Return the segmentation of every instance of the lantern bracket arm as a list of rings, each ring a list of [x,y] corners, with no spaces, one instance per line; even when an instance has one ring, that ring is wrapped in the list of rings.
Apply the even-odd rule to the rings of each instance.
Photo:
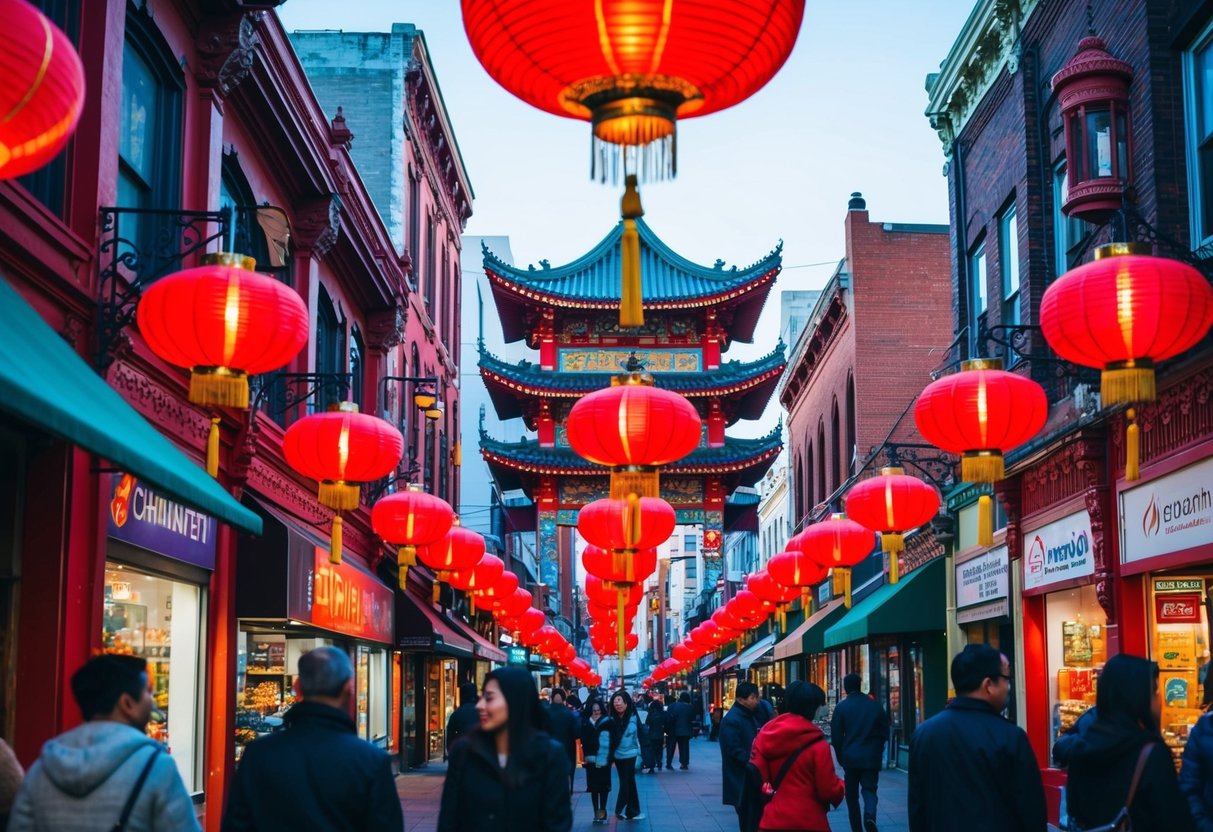
[[[900,443],[886,442],[874,452],[873,457],[880,452],[884,454],[887,466],[902,467],[909,467],[920,473],[943,495],[954,485],[955,466],[960,462],[956,456],[927,443]]]
[[[279,421],[289,412],[308,402],[311,409],[322,412],[329,403],[348,400],[353,384],[353,373],[305,373],[276,372],[250,377],[250,391],[252,395],[250,411],[254,419],[257,412],[263,412]]]
[[[416,462],[411,460],[407,469],[395,473],[379,481],[362,484],[363,500],[368,505],[372,505],[381,497],[389,493],[395,493],[396,487],[403,483],[407,485],[413,484],[421,469]]]

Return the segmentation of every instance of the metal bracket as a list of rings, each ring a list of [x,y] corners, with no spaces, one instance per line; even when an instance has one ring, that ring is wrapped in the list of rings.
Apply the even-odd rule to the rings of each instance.
[[[954,485],[954,472],[959,460],[956,456],[941,450],[935,446],[923,443],[894,443],[888,442],[878,448],[873,449],[873,457],[879,453],[884,453],[886,460],[885,465],[889,466],[913,468],[929,480],[939,491],[942,496]]]
[[[301,373],[275,372],[250,378],[250,392],[252,396],[250,411],[254,418],[257,411],[262,411],[279,421],[289,411],[313,400],[315,404],[310,407],[311,411],[323,410],[328,404],[347,400],[354,379],[352,373]]]

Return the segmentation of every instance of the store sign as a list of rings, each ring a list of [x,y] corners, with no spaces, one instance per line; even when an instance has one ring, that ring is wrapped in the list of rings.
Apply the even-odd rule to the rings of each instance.
[[[112,474],[108,510],[108,536],[156,553],[210,570],[214,569],[216,557],[217,522],[214,517],[176,502],[130,474]]]
[[[1006,598],[1009,594],[1009,558],[1007,546],[1001,546],[955,566],[956,576],[956,605],[958,609],[984,604]]]
[[[1213,456],[1173,473],[1121,493],[1121,549],[1123,562],[1128,563],[1213,543]]]
[[[524,666],[528,665],[529,653],[528,647],[519,647],[513,646],[508,649],[508,664]]]
[[[331,564],[327,548],[314,547],[314,558],[304,584],[305,592],[301,609],[291,608],[289,617],[310,623],[320,628],[359,638],[386,643],[393,642],[393,591],[369,574],[348,563]]]
[[[1091,543],[1092,534],[1088,512],[1082,510],[1055,522],[1025,534],[1024,577],[1025,589],[1031,590],[1069,580],[1091,576],[1094,572],[1094,560]]]
[[[1201,623],[1202,600],[1200,594],[1175,593],[1155,595],[1155,615],[1157,623]]]

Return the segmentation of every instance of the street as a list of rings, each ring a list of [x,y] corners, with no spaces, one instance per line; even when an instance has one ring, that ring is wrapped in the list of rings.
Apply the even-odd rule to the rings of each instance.
[[[607,827],[639,832],[732,832],[738,829],[735,810],[720,803],[721,781],[719,745],[700,737],[691,742],[691,766],[688,771],[664,770],[653,775],[637,775],[638,787],[644,820],[636,822],[619,821],[613,815],[615,791],[611,794],[608,809],[611,813]],[[407,832],[431,832],[436,829],[445,768],[441,764],[398,777],[397,784],[403,805]],[[905,806],[907,780],[905,773],[897,770],[886,770],[880,775],[878,827],[881,832],[904,832],[907,828]],[[591,830],[599,828],[592,823],[593,811],[584,788],[584,773],[579,770],[576,778],[573,804],[574,830]],[[832,832],[849,832],[845,803],[829,814]]]

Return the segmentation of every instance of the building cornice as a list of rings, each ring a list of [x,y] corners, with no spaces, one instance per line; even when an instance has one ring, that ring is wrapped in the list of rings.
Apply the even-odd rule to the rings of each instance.
[[[952,145],[1005,65],[1012,74],[1017,71],[1021,52],[1020,35],[1024,24],[1041,0],[978,0],[947,56],[941,64],[939,72],[927,76],[927,87],[929,102],[925,114],[938,134],[946,153],[950,153]]]

